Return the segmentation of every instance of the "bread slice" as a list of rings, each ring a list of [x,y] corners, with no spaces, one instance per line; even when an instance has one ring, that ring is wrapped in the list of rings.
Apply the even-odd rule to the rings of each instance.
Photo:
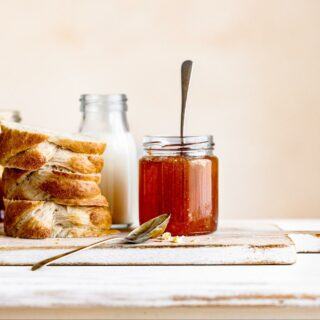
[[[109,206],[107,199],[102,195],[98,195],[98,196],[90,198],[76,199],[68,199],[52,198],[52,201],[58,204],[64,205],[75,206]]]
[[[52,202],[40,201],[12,200],[4,199],[5,211],[4,227],[6,235],[14,237],[29,238],[39,238],[79,237],[90,237],[101,236],[107,233],[111,225],[111,215],[107,207],[90,207],[66,206],[58,205]]]
[[[57,147],[55,144],[45,141],[15,155],[6,160],[3,164],[4,165],[9,168],[15,168],[23,170],[33,171],[38,170],[44,167],[51,168],[64,169],[72,172],[76,172],[85,174],[100,173],[103,167],[103,159],[102,155],[94,154],[87,154],[77,153]]]
[[[30,238],[49,238],[52,232],[53,218],[53,213],[56,207],[51,202],[10,200],[4,199],[5,213],[4,224],[4,228],[6,235],[15,237]]]
[[[83,174],[67,172],[55,170],[49,170],[43,169],[36,171],[26,171],[17,169],[5,168],[2,177],[3,189],[5,197],[9,199],[53,201],[60,199],[64,200],[69,199],[73,201],[96,198],[102,195],[99,186],[100,178],[100,174]]]
[[[83,135],[64,135],[62,136],[56,133],[45,130],[41,130],[31,127],[23,125],[17,123],[1,121],[0,124],[1,129],[0,140],[0,164],[5,166],[11,157],[17,156],[20,152],[24,152],[29,149],[37,147],[41,143],[46,142],[51,143],[60,148],[68,150],[77,153],[102,155],[105,149],[106,145],[104,142],[87,137]]]

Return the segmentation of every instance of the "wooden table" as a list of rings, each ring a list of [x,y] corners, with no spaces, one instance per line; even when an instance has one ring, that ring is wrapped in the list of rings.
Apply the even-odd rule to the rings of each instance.
[[[107,318],[114,319],[167,319],[178,318],[189,319],[193,318],[204,319],[320,319],[320,254],[299,254],[297,264],[278,266],[119,266],[74,267],[70,266],[48,267],[37,272],[31,272],[29,267],[0,267],[0,294],[1,300],[0,319],[37,319],[41,318],[78,319],[92,318],[97,319]],[[303,230],[303,221],[298,225]]]

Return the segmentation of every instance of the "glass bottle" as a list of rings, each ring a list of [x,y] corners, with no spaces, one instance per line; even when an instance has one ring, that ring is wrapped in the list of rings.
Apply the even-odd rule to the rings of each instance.
[[[191,136],[183,137],[183,143],[180,137],[148,136],[144,138],[144,154],[139,163],[140,178],[139,183],[139,219],[141,224],[161,214],[170,213],[171,217],[167,229],[173,235],[192,235],[209,233],[217,230],[218,216],[218,159],[213,153],[213,136]]]
[[[4,109],[0,109],[0,121],[19,122],[21,122],[21,119],[20,112],[17,110]],[[3,169],[4,169],[1,165],[0,168],[0,221],[2,221],[4,217],[4,210],[3,197],[2,178],[1,180]]]
[[[126,114],[128,109],[127,104],[127,97],[123,94],[102,95],[90,94],[86,94],[81,96],[80,100],[83,117],[80,129],[80,133],[96,137],[105,141],[107,146],[104,156],[104,168],[102,173],[101,188],[102,192],[106,197],[110,205],[114,227],[119,228],[124,228],[128,227],[136,221],[138,214],[138,163],[136,146],[132,134],[130,133]]]

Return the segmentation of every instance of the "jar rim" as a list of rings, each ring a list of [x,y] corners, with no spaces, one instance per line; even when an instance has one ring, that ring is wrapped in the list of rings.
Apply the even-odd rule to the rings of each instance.
[[[213,135],[204,135],[182,136],[182,140],[180,136],[165,136],[161,135],[155,136],[148,135],[143,137],[143,147],[145,150],[182,151],[187,152],[195,150],[213,150],[214,146]]]

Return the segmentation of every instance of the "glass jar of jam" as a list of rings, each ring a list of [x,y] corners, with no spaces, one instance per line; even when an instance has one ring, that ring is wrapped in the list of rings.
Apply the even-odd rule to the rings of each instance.
[[[218,158],[213,155],[214,144],[212,136],[192,136],[184,137],[182,142],[180,137],[148,136],[144,138],[144,154],[139,163],[139,219],[141,224],[161,214],[168,213],[172,215],[167,230],[173,235],[193,235],[211,233],[217,229],[218,213]]]

